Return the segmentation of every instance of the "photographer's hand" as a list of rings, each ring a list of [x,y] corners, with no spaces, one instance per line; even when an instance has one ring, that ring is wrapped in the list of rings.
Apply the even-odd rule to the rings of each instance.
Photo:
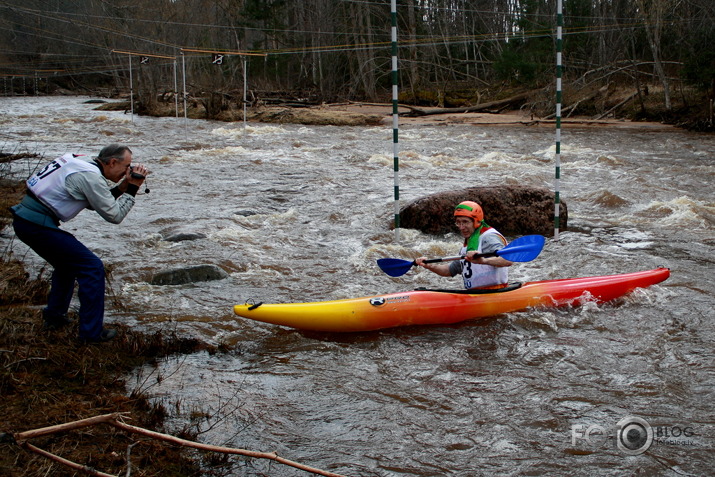
[[[150,172],[143,164],[133,164],[127,171],[125,176],[125,180],[128,184],[132,184],[138,187],[142,185],[146,177]]]

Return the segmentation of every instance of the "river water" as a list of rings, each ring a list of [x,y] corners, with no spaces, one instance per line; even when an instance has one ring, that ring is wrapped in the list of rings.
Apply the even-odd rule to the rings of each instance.
[[[231,307],[250,299],[266,302],[316,301],[395,292],[420,286],[459,287],[459,282],[418,270],[390,279],[375,266],[376,258],[455,255],[460,245],[457,235],[433,236],[402,229],[398,243],[389,227],[393,212],[392,127],[346,127],[228,123],[170,118],[144,118],[118,112],[99,112],[83,98],[0,98],[0,150],[11,153],[34,152],[48,160],[66,152],[95,154],[109,142],[127,143],[152,172],[135,208],[120,226],[113,226],[87,211],[64,226],[103,258],[111,272],[111,290],[122,307],[110,306],[106,322],[126,322],[138,329],[172,331],[226,346],[227,352],[172,357],[127,377],[128,393],[139,387],[167,406],[169,432],[199,425],[201,442],[277,453],[286,458],[347,475],[411,476],[532,475],[703,475],[714,467],[715,342],[713,263],[715,248],[715,137],[660,127],[563,127],[561,194],[569,209],[569,227],[532,262],[511,267],[512,280],[537,280],[630,272],[664,266],[672,269],[671,279],[613,304],[558,310],[533,310],[452,326],[416,327],[350,335],[306,333],[237,318]],[[400,174],[402,203],[431,193],[477,185],[523,184],[553,188],[554,130],[548,127],[408,124],[400,129]],[[216,264],[231,275],[225,280],[178,286],[151,286],[146,281],[157,271],[193,264]],[[617,446],[616,423],[637,418],[647,421],[656,440],[643,454],[629,455]],[[255,460],[238,463],[231,471],[236,475],[307,475],[287,467]],[[6,230],[2,242],[38,270],[42,263]],[[5,165],[3,173],[25,178],[37,165],[37,159]],[[162,239],[179,231],[205,234],[201,240],[170,242]]]

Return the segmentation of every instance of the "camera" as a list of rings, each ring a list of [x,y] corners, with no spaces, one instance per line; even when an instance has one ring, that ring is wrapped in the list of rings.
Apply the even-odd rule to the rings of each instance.
[[[130,166],[130,174],[132,178],[137,179],[145,179],[145,175],[143,175],[133,171],[133,166]]]

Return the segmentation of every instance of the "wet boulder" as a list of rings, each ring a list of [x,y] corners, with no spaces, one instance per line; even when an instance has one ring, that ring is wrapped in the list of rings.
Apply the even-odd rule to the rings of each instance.
[[[440,235],[456,231],[453,214],[455,206],[466,199],[479,203],[484,211],[485,221],[505,235],[519,235],[536,234],[549,236],[553,235],[554,223],[554,192],[544,188],[514,185],[502,185],[467,188],[462,190],[442,192],[420,198],[406,205],[400,212],[401,227],[416,229],[425,233]],[[567,205],[561,200],[559,209],[560,221],[560,230],[566,230],[567,222]]]
[[[253,216],[258,214],[258,212],[252,210],[242,209],[234,212],[234,215],[236,215],[244,217],[248,217]]]
[[[209,264],[203,264],[195,266],[185,267],[158,272],[153,275],[149,282],[153,285],[178,285],[199,282],[225,279],[229,276],[227,272],[215,265]]]
[[[201,233],[183,232],[177,232],[164,236],[163,240],[171,242],[191,241],[206,238],[206,235]]]

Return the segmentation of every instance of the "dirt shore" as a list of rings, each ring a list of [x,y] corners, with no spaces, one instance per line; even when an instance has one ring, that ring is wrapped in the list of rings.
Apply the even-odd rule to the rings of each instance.
[[[391,104],[362,103],[351,102],[301,106],[291,105],[260,106],[246,109],[245,120],[255,122],[291,124],[349,126],[378,126],[393,127],[393,109]],[[436,114],[441,108],[414,108],[400,105],[399,110],[398,126],[431,125],[470,125],[483,127],[496,126],[556,128],[556,120],[548,115],[543,118],[518,110],[502,110],[498,112],[447,112]],[[561,121],[561,129],[574,128],[603,127],[660,130],[666,131],[680,128],[676,124],[647,120],[632,120],[625,117],[595,119],[591,116],[581,115],[565,115]],[[151,112],[137,108],[134,113],[162,117],[176,115],[173,103],[160,103],[152,108]],[[244,110],[228,107],[217,115],[216,119],[228,122],[244,121]],[[206,111],[199,102],[189,103],[186,116],[193,119],[206,119]],[[130,112],[129,102],[120,101],[101,105],[97,109]]]
[[[453,124],[487,126],[516,126],[556,128],[556,119],[540,119],[520,111],[504,111],[497,113],[467,112],[458,112],[419,116],[408,116],[410,109],[401,106],[398,110],[400,115],[398,121],[398,125],[449,125]],[[661,129],[665,130],[677,128],[672,125],[650,121],[633,121],[625,119],[593,119],[586,116],[563,117],[561,122],[562,128],[575,127],[609,127],[643,129]],[[381,124],[392,125],[392,106],[355,103],[356,104],[339,104],[322,106],[318,109],[335,114],[347,113],[381,117]],[[428,113],[435,108],[423,108]]]

